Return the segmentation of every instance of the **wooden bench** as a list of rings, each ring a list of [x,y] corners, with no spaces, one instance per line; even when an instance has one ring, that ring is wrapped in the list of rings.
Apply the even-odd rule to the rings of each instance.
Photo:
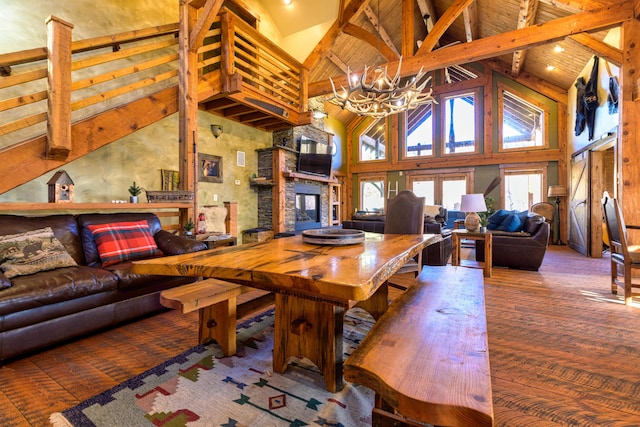
[[[166,307],[181,310],[182,314],[199,310],[199,344],[205,344],[213,340],[219,344],[225,356],[235,355],[236,351],[236,320],[255,311],[273,304],[275,299],[274,294],[246,286],[215,279],[207,279],[174,288],[162,291],[160,295],[160,303]]]
[[[461,267],[446,266],[442,267],[425,267],[410,288],[391,303],[386,313],[378,320],[365,338],[344,363],[344,375],[346,380],[369,387],[377,392],[372,417],[372,426],[416,426],[411,420],[438,426],[493,426],[493,411],[485,310],[483,274],[481,270]]]

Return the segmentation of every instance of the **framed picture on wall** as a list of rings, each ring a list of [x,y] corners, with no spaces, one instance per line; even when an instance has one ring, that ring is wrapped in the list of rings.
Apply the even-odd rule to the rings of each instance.
[[[208,154],[198,153],[198,159],[199,181],[203,182],[223,183],[222,164],[222,157]]]

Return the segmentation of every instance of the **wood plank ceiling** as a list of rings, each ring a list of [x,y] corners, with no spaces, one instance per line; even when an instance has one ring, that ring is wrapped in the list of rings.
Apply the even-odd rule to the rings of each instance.
[[[539,82],[553,93],[565,94],[595,53],[619,67],[622,56],[620,49],[603,42],[608,30],[632,15],[631,1],[601,0],[341,0],[339,18],[305,61],[305,65],[309,70],[310,96],[326,95],[330,76],[337,81],[345,75],[348,66],[351,70],[360,71],[367,65],[390,63],[389,70],[393,73],[400,55],[404,56],[403,63],[408,70],[424,66],[431,70],[442,69],[449,59],[452,64],[465,64],[462,52],[476,41],[496,41],[489,46],[471,50],[474,54],[468,55],[473,62],[479,57],[494,70],[516,79],[521,77]],[[540,36],[529,44],[510,39],[506,32],[541,26],[541,33],[552,26],[548,41]],[[348,124],[355,116],[325,102],[327,113]],[[521,49],[510,49],[511,44],[524,45]],[[551,71],[546,68],[551,64],[556,68]],[[415,60],[422,53],[425,59]]]

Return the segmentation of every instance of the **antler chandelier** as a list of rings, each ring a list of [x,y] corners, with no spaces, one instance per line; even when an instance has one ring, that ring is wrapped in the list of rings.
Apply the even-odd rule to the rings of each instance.
[[[400,57],[398,68],[394,77],[390,78],[387,72],[387,66],[377,66],[369,77],[370,67],[366,66],[359,81],[347,66],[347,88],[341,85],[341,90],[337,91],[334,82],[330,79],[334,95],[327,99],[331,103],[356,114],[379,118],[409,110],[428,103],[435,102],[430,87],[428,92],[422,92],[431,79],[431,75],[421,81],[426,74],[421,67],[416,75],[408,79],[403,83],[400,75],[402,63],[402,57]]]

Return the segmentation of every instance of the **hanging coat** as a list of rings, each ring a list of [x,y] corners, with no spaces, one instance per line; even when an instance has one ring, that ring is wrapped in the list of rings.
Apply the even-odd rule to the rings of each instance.
[[[594,56],[594,63],[589,80],[585,88],[584,103],[586,110],[586,119],[589,136],[589,140],[593,140],[594,136],[596,111],[599,104],[597,91],[598,87],[598,71],[599,57]]]
[[[583,101],[586,84],[586,82],[583,77],[579,77],[574,85],[577,89],[576,110],[576,115],[574,131],[575,131],[575,136],[579,136],[584,130],[586,126],[586,109],[585,105]]]

